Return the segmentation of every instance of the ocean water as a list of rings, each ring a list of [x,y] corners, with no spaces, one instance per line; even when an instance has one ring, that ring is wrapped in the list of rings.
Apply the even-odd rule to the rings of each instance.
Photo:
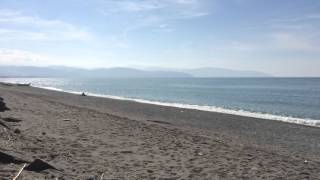
[[[220,112],[267,119],[272,120],[277,120],[316,126],[320,126],[320,78],[176,78],[178,79],[158,78],[118,79],[78,79],[56,78],[10,78],[6,79],[0,79],[0,81],[26,83],[31,83],[33,86],[74,93],[85,92],[91,95],[149,103],[170,106]]]

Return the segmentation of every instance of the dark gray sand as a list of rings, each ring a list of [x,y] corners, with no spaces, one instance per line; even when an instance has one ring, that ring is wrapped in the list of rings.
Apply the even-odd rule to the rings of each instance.
[[[40,171],[24,170],[21,175],[20,179],[32,180],[37,179],[99,179],[103,173],[105,179],[298,179],[320,179],[320,128],[292,124],[275,121],[258,119],[224,114],[159,106],[147,104],[86,96],[51,91],[35,88],[0,85],[0,95],[3,99],[2,107],[10,108],[0,112],[1,121],[0,128],[0,179],[12,179],[24,163],[39,162],[48,163],[41,166]]]

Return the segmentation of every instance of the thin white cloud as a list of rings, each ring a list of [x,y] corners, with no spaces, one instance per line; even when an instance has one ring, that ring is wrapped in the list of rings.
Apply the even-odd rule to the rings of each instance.
[[[100,5],[99,12],[101,12],[105,15],[106,15],[110,13],[129,12],[141,12],[153,10],[163,8],[165,7],[163,3],[156,1],[151,0],[147,1],[144,0],[140,1],[136,1],[124,0],[120,1],[116,0],[104,0],[99,2],[101,3]]]
[[[290,17],[283,17],[273,18],[258,25],[250,29],[255,31],[253,34],[256,39],[255,45],[257,50],[266,50],[275,52],[286,51],[299,52],[320,53],[320,43],[318,40],[320,37],[320,31],[318,30],[320,27],[320,13],[308,13],[300,16],[295,15]]]
[[[313,19],[320,20],[320,14],[311,14],[306,17],[309,19]]]
[[[138,0],[134,1],[130,0],[103,0],[99,2],[104,6],[102,8],[107,12],[140,12],[151,11],[161,9],[169,9],[195,7],[203,1],[197,0]]]
[[[0,15],[1,17],[6,16],[13,16],[21,14],[17,11],[10,10],[4,9],[0,9]]]
[[[149,13],[153,13],[153,16],[157,15],[161,19],[176,19],[195,18],[209,15],[210,13],[205,8],[205,0],[136,0],[138,1],[124,0],[120,1],[116,0],[103,0],[101,5],[98,11],[99,12],[105,15],[109,15],[109,13],[134,13],[140,15],[145,15]]]
[[[277,52],[281,51],[304,52],[320,52],[320,43],[314,37],[302,34],[289,32],[275,32],[270,34],[265,35],[258,41],[249,42],[239,41],[234,41],[226,45],[220,47],[216,50],[220,50],[243,51],[252,51],[250,52],[259,51],[269,51]]]
[[[5,65],[37,65],[39,66],[47,64],[47,62],[51,62],[49,61],[53,59],[48,58],[47,56],[34,53],[27,51],[15,49],[7,49],[4,48],[0,49],[0,64]]]
[[[174,27],[175,21],[192,19],[199,18],[210,15],[209,9],[206,9],[206,0],[136,0],[138,1],[124,0],[120,1],[116,0],[104,0],[98,11],[99,12],[108,17],[110,17],[110,13],[118,18],[124,18],[125,25],[123,26],[119,39],[127,40],[129,34],[134,31],[138,30],[142,28],[151,28],[152,31],[158,32],[169,33],[174,31],[176,29]],[[167,26],[163,26],[164,23]]]
[[[40,66],[61,65],[67,66],[84,67],[89,68],[94,67],[98,67],[93,64],[97,64],[98,60],[92,57],[91,57],[87,59],[85,57],[81,57],[75,58],[63,56],[56,56],[49,54],[35,52],[27,50],[16,49],[6,48],[0,48],[0,65],[13,65],[22,66],[20,65],[27,66]]]
[[[220,51],[229,52],[251,52],[262,49],[262,46],[256,42],[243,41],[237,40],[230,40],[232,41],[220,42],[221,43],[216,42],[212,42],[213,45],[209,46],[211,47],[208,47],[210,51],[217,52],[222,52]]]
[[[316,39],[318,38],[315,38],[309,35],[302,34],[298,34],[287,32],[284,32],[280,33],[275,33],[271,34],[272,41],[275,48],[283,49],[284,50],[303,51],[314,51],[320,52],[320,44]]]
[[[181,19],[184,18],[188,18],[186,19],[201,17],[210,15],[210,13],[208,12],[195,12],[189,11],[191,12],[185,11],[187,12],[181,12]]]
[[[199,0],[172,0],[170,1],[178,4],[186,4],[190,5],[191,4],[199,3]]]
[[[297,52],[320,53],[320,43],[316,40],[320,38],[315,34],[308,34],[308,35],[301,33],[286,31],[276,31],[278,32],[273,32],[260,34],[258,39],[246,40],[233,40],[222,42],[211,42],[212,46],[208,50],[215,52],[243,52],[241,53],[250,52],[271,52],[275,53],[288,51]]]
[[[297,22],[314,21],[319,21],[320,19],[320,14],[314,13],[312,14],[307,14],[300,16],[296,17],[282,18],[271,20],[274,22],[291,23]]]
[[[132,12],[148,11],[162,8],[166,7],[163,5],[165,4],[160,3],[156,1],[146,1],[139,3],[137,3],[133,1],[118,1],[117,3],[119,10],[118,8],[119,12],[121,10]]]
[[[5,10],[0,10],[0,22],[1,26],[0,33],[1,40],[32,40],[41,41],[39,40],[48,41],[68,41],[79,40],[84,41],[92,39],[93,35],[84,29],[63,21],[57,20],[50,20],[37,17],[33,16],[27,16],[15,11]]]
[[[296,17],[284,18],[275,19],[268,23],[270,30],[269,35],[267,35],[267,38],[270,38],[270,43],[272,47],[280,50],[301,51],[316,52],[320,52],[320,43],[317,41],[320,37],[320,33],[318,30],[320,27],[320,14],[306,14],[301,16]]]
[[[238,51],[253,51],[258,50],[259,46],[255,43],[250,42],[236,41],[232,41],[229,45],[229,47],[227,47],[231,50]]]

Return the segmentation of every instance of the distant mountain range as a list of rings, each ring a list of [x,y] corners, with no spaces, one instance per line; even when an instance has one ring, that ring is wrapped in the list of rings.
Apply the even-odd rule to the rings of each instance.
[[[269,75],[260,72],[250,71],[242,71],[226,69],[216,68],[200,68],[196,69],[174,70],[142,70],[131,68],[107,68],[93,69],[91,70],[78,68],[59,66],[40,67],[30,66],[0,66],[0,77],[94,77],[123,78],[143,78],[147,77],[152,78],[176,78],[199,77],[268,77]]]
[[[195,69],[185,70],[183,71],[193,76],[194,77],[269,77],[271,76],[265,73],[254,71],[244,71],[228,69],[220,68],[199,68]]]

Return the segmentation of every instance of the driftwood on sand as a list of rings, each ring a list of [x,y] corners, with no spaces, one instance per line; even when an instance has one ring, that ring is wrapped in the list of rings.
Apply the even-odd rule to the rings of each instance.
[[[100,180],[103,180],[104,176],[104,174],[103,172],[100,178]]]
[[[17,180],[20,175],[26,166],[28,164],[25,163],[21,169],[20,169],[18,173],[13,179],[13,180]]]

